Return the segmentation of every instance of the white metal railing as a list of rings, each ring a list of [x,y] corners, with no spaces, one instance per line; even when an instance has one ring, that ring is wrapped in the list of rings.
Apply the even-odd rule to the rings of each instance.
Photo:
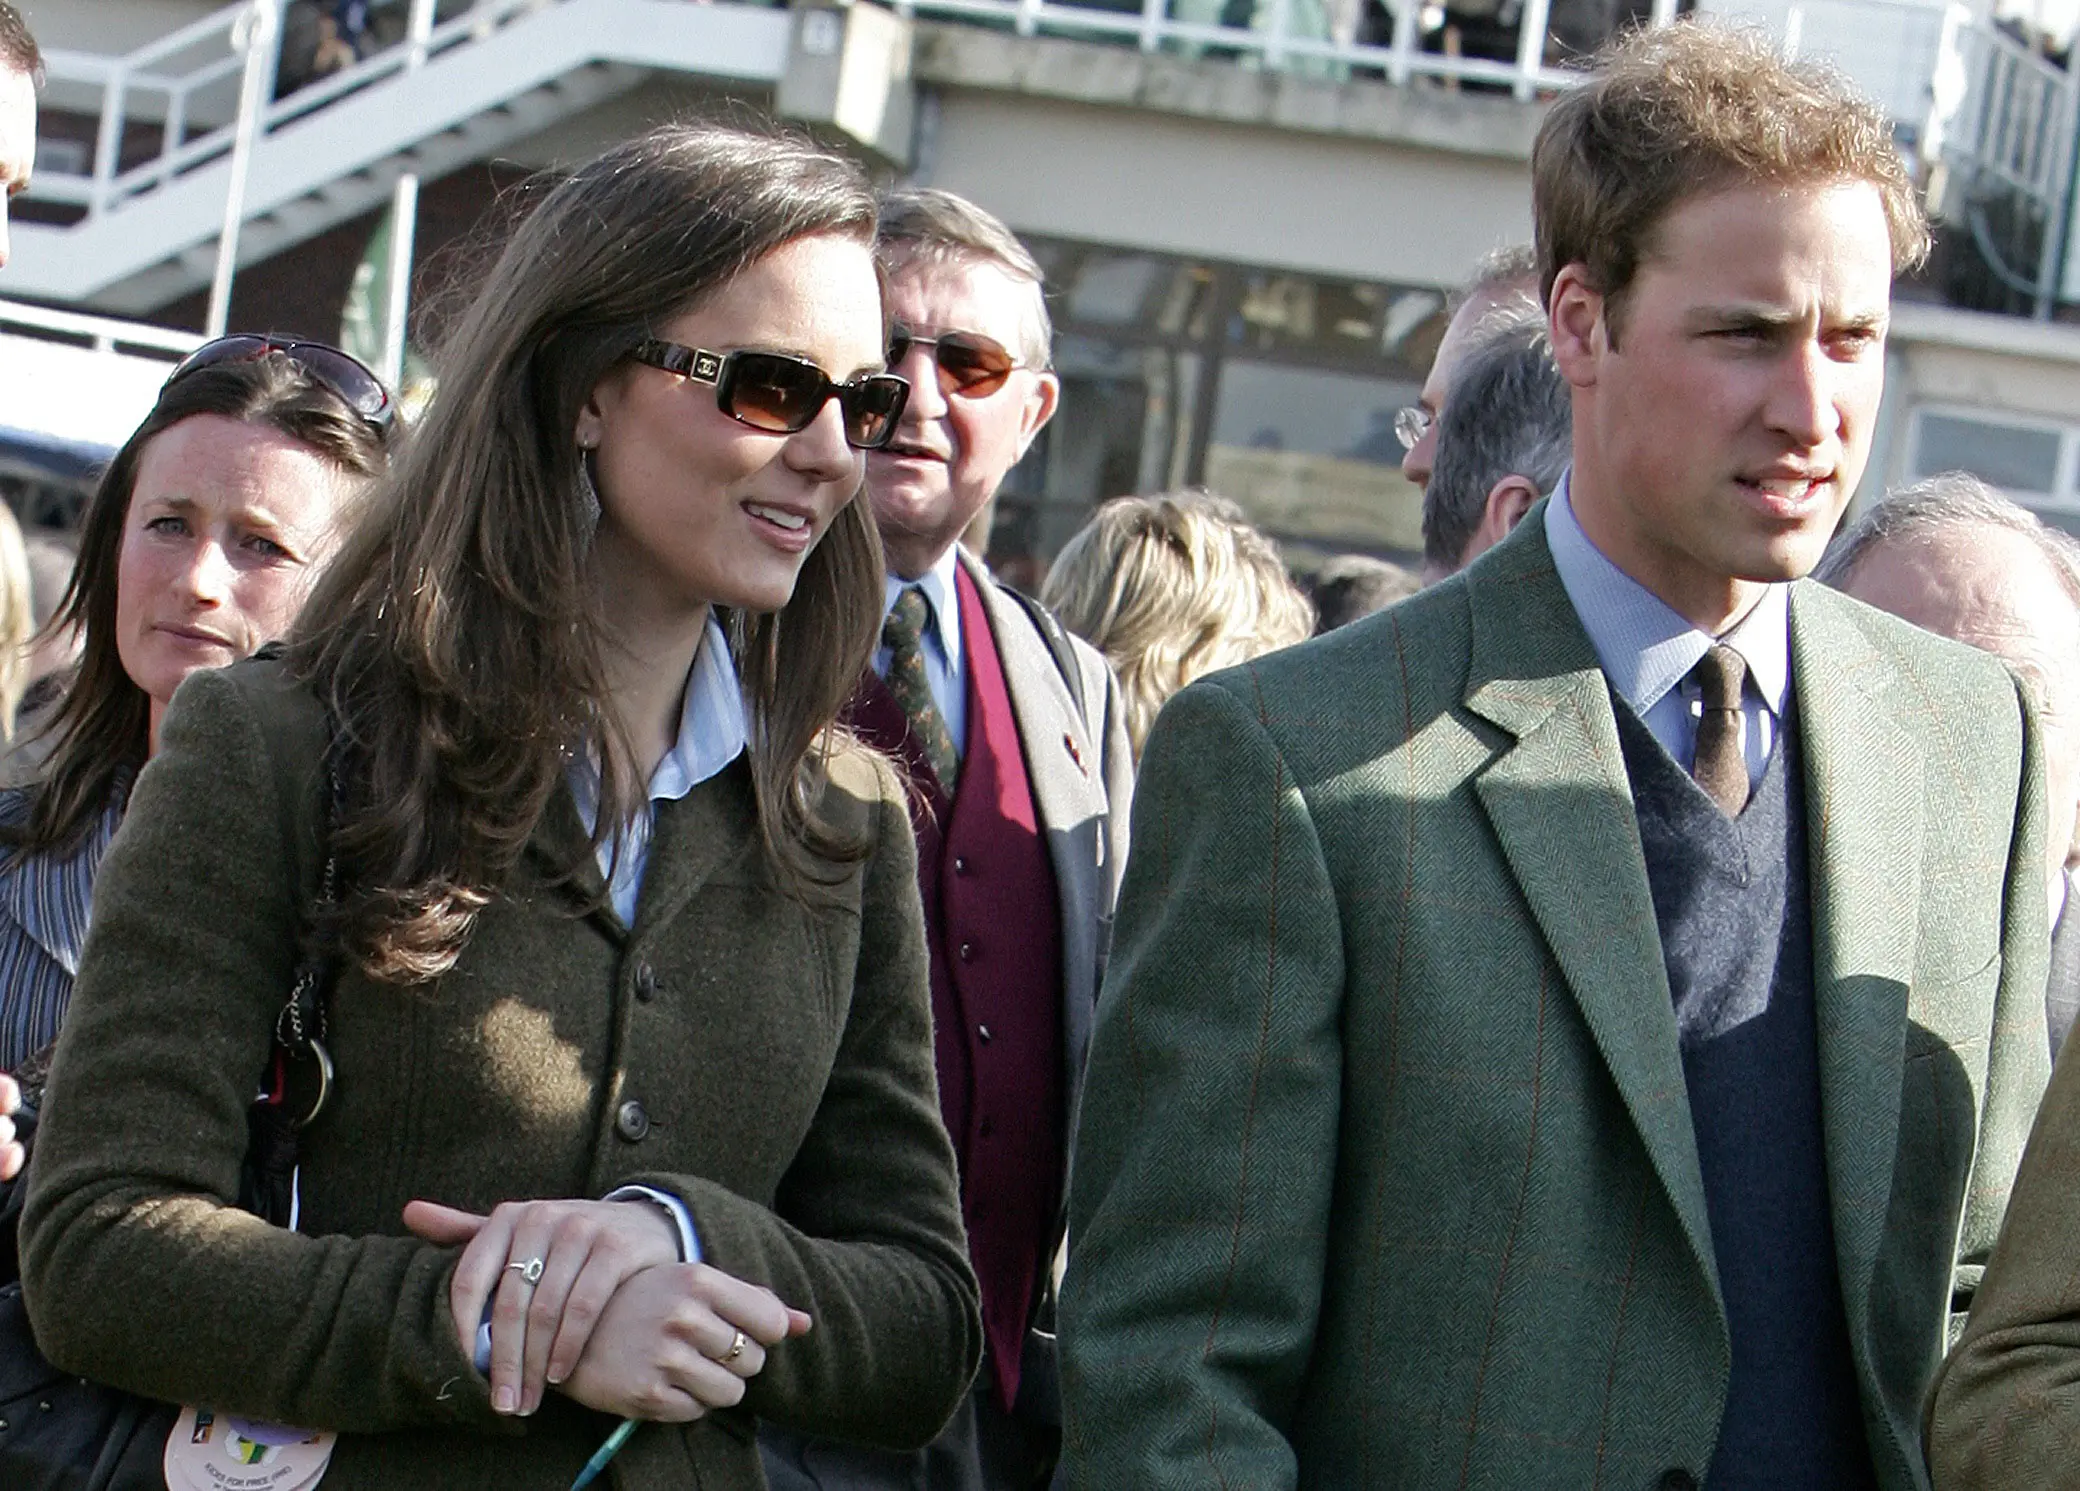
[[[2006,35],[1987,27],[1965,26],[1956,30],[1956,55],[1965,86],[1938,133],[1943,154],[1954,160],[1970,160],[1980,171],[2023,193],[2046,200],[2063,193],[2070,170],[2074,137],[2076,85],[2073,76]]]
[[[1249,26],[1220,24],[1220,0],[1142,0],[1136,9],[1117,9],[1069,0],[889,0],[897,14],[1004,26],[1018,33],[1117,42],[1147,51],[1223,57],[1244,66],[1331,78],[1375,76],[1399,85],[1418,79],[1505,89],[1521,100],[1567,88],[1579,75],[1549,59],[1550,0],[1521,0],[1513,57],[1470,57],[1435,49],[1442,11],[1423,0],[1380,0],[1393,22],[1390,42],[1362,42],[1355,38],[1363,0],[1254,0]],[[45,169],[31,190],[40,198],[104,210],[229,153],[243,62],[242,33],[252,8],[242,0],[125,56],[112,58],[55,50],[46,59],[51,100],[86,107],[99,114],[98,136],[86,171]],[[1967,78],[1984,66],[2010,71],[1984,89],[2005,100],[2022,86],[2045,87],[2044,73],[2066,76],[2002,36],[1964,7],[1935,0],[1704,0],[1704,7],[1721,17],[1766,25],[1793,50],[1828,54],[1916,137],[1941,126],[1933,85],[1946,58],[1961,50]],[[259,137],[432,58],[484,39],[511,20],[565,0],[468,0],[421,39],[409,36],[347,68],[268,102],[258,126]],[[149,158],[122,166],[125,132],[140,124],[161,128],[160,146]],[[2019,142],[2014,106],[1997,106],[1992,132],[1972,139],[2004,149]],[[1653,0],[1649,22],[1664,25],[1676,15],[1677,0]]]
[[[86,338],[95,352],[129,349],[162,358],[169,363],[180,360],[205,340],[197,334],[143,323],[51,308],[0,298],[0,331],[49,338]]]
[[[113,58],[56,49],[44,52],[49,100],[60,104],[85,103],[99,114],[96,142],[86,171],[40,170],[31,189],[35,197],[105,212],[224,156],[232,151],[252,6],[240,0],[128,55]],[[482,42],[510,22],[565,0],[479,0],[419,37],[411,37],[265,104],[255,130],[261,138],[350,94],[374,86],[425,61]],[[126,132],[136,125],[161,128],[160,148],[148,158],[124,167],[121,156]],[[266,93],[273,91],[276,58],[268,58]]]
[[[1925,153],[1937,210],[1967,230],[1992,274],[2011,289],[2030,296],[2039,319],[2050,317],[2059,293],[2071,214],[2076,131],[2080,131],[2080,80],[2010,36],[1953,8],[1944,51],[1936,66]],[[2026,243],[1999,244],[1989,225],[1989,212],[2027,223],[2037,238],[2033,262],[2011,263],[2011,254],[2028,252]]]
[[[1938,168],[1982,193],[1999,188],[2018,196],[2049,221],[2065,221],[2080,105],[2073,77],[1998,31],[1968,0],[1694,0],[1719,18],[1762,25],[1789,50],[1830,58],[1891,114],[1917,167]],[[1393,21],[1389,40],[1359,41],[1363,0],[1251,0],[1247,25],[1222,24],[1223,0],[887,0],[900,15],[978,23],[1036,35],[1114,42],[1149,52],[1227,59],[1239,66],[1330,79],[1361,77],[1503,91],[1525,100],[1569,87],[1580,74],[1559,65],[1550,37],[1553,0],[1493,0],[1518,14],[1512,56],[1470,57],[1436,49],[1443,11],[1428,0],[1378,0]],[[123,206],[231,153],[251,3],[236,3],[125,56],[111,59],[57,50],[47,54],[50,102],[99,112],[96,143],[84,171],[40,171],[32,193],[99,213]],[[452,52],[478,44],[524,16],[572,0],[444,0],[445,19],[433,25],[430,0],[417,0],[418,27],[403,39],[347,68],[265,102],[253,124],[256,139]],[[138,124],[161,128],[157,151],[125,166],[123,143]],[[2028,266],[2041,286],[2058,267],[2058,232],[2047,232],[2042,264]],[[1673,20],[1679,0],[1652,0],[1651,23]],[[270,86],[276,58],[265,58]]]
[[[1227,57],[1247,66],[1334,78],[1375,76],[1399,85],[1423,77],[1450,84],[1499,85],[1524,99],[1570,86],[1580,75],[1546,61],[1549,0],[1525,0],[1513,58],[1466,57],[1422,49],[1423,36],[1440,33],[1442,24],[1424,30],[1425,0],[1383,0],[1393,20],[1392,41],[1383,45],[1355,40],[1360,4],[1318,0],[1256,0],[1250,26],[1230,26],[1201,16],[1220,7],[1205,0],[1143,0],[1137,10],[1105,9],[1068,0],[890,0],[897,15],[981,22],[1004,26],[1020,34],[1121,42],[1144,50]],[[1654,0],[1653,19],[1664,24],[1676,14],[1676,0]]]

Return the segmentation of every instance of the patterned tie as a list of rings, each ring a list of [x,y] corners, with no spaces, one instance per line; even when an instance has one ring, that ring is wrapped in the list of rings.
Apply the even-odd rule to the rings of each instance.
[[[891,653],[886,683],[906,717],[912,737],[919,743],[935,775],[949,797],[956,791],[960,762],[951,731],[932,693],[921,640],[930,609],[923,593],[914,586],[904,588],[885,620],[881,639]]]
[[[1747,803],[1751,784],[1741,741],[1741,706],[1746,664],[1739,651],[1724,645],[1714,645],[1691,671],[1702,692],[1702,709],[1697,728],[1693,778],[1729,819],[1738,816]]]

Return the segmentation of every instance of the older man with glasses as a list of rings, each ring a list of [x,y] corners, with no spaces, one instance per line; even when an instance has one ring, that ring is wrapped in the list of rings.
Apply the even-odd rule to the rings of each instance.
[[[960,541],[1058,406],[1040,267],[1001,221],[956,195],[908,188],[884,198],[879,242],[895,324],[888,363],[912,388],[892,439],[868,456],[867,491],[887,554],[887,609],[880,650],[851,712],[855,729],[907,763],[912,776],[943,1115],[960,1161],[964,1218],[983,1298],[987,1350],[978,1383],[939,1440],[919,1455],[897,1455],[766,1432],[766,1472],[776,1490],[889,1487],[976,1491],[1046,1486],[1059,1449],[1059,1403],[1052,1340],[1054,1262],[1063,1242],[1066,1156],[1126,842],[1132,767],[1121,694],[1102,658],[1039,606],[998,583]]]
[[[1439,418],[1448,399],[1459,366],[1496,316],[1539,311],[1538,276],[1530,245],[1518,245],[1495,250],[1481,259],[1469,284],[1456,301],[1415,404],[1396,410],[1393,430],[1403,450],[1402,472],[1419,489],[1427,488],[1436,460]]]

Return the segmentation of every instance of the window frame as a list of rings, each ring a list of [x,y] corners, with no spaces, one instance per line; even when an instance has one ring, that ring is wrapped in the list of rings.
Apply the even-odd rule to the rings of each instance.
[[[2080,421],[2066,421],[2058,418],[1948,401],[1916,403],[1909,418],[1903,464],[1908,482],[1921,481],[1959,467],[1923,470],[1920,461],[1925,417],[1932,416],[1973,423],[1993,431],[2008,430],[2054,435],[2059,441],[2049,492],[1994,486],[1996,490],[2024,507],[2080,514]]]

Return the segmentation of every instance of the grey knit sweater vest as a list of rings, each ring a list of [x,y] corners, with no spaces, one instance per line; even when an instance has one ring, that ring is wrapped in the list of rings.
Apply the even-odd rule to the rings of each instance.
[[[1670,985],[1732,1352],[1731,1375],[1718,1443],[1705,1484],[1710,1491],[1849,1491],[1875,1485],[1841,1299],[1828,1196],[1819,1090],[1803,791],[1794,721],[1788,717],[1766,772],[1741,816],[1730,822],[1623,702],[1614,699]]]

